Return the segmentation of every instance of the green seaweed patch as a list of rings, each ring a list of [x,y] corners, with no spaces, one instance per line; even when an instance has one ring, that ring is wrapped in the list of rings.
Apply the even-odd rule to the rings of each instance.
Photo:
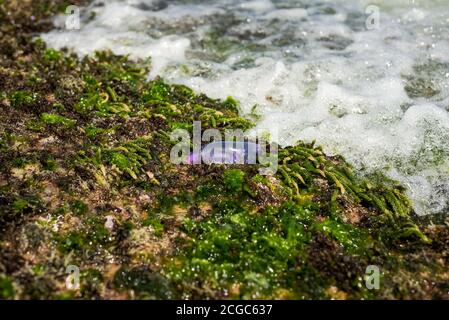
[[[10,277],[6,276],[0,276],[0,298],[3,299],[10,299],[14,298],[15,292],[12,280]]]
[[[74,126],[76,124],[76,120],[67,118],[57,114],[43,113],[42,112],[41,117],[42,122],[48,125],[60,125],[66,127],[64,128],[69,128]]]
[[[347,250],[352,253],[365,253],[367,249],[372,242],[366,234],[362,230],[348,224],[340,223],[334,220],[327,220],[318,223],[313,226],[314,230],[320,231],[332,237],[342,246]]]
[[[37,276],[41,276],[45,274],[46,269],[45,265],[39,264],[40,263],[33,265],[31,269],[34,275]]]
[[[136,140],[124,143],[114,149],[104,150],[105,158],[108,164],[116,167],[121,173],[125,173],[134,179],[137,179],[139,173],[144,165],[152,158],[150,154],[148,149],[149,141],[143,138],[136,139]]]
[[[156,101],[167,101],[170,95],[170,93],[171,89],[169,85],[160,80],[155,80],[157,81],[152,82],[149,89],[144,92],[142,96],[143,101],[147,103],[149,102]]]
[[[71,211],[76,215],[83,215],[87,213],[88,211],[88,206],[83,201],[79,200],[72,200],[70,204]]]
[[[110,91],[110,93],[104,92],[90,92],[85,94],[75,106],[75,110],[81,114],[85,115],[90,112],[95,111],[97,116],[104,117],[111,117],[115,115],[118,115],[124,118],[128,117],[132,109],[124,102],[118,101],[114,101],[114,97]]]
[[[145,226],[151,226],[154,231],[154,234],[159,237],[163,235],[164,229],[164,225],[159,217],[158,217],[153,213],[149,213],[149,214],[148,218],[143,221],[142,225]]]
[[[79,151],[76,157],[76,161],[81,165],[88,163],[93,164],[101,172],[96,172],[96,176],[103,185],[106,183],[104,179],[106,175],[104,165],[108,165],[111,170],[109,170],[110,173],[115,172],[130,177],[136,181],[144,171],[143,168],[152,158],[150,151],[150,146],[151,138],[145,137],[141,137],[136,139],[120,143],[115,148],[106,148],[100,145],[90,145],[85,149]]]
[[[43,59],[48,62],[55,62],[59,61],[63,58],[63,54],[59,51],[54,49],[49,48],[51,49],[46,49],[43,54]]]
[[[18,196],[12,201],[10,209],[14,215],[25,214],[27,214],[39,209],[41,203],[39,198],[37,196],[33,195],[27,195],[22,197]]]
[[[226,290],[231,296],[238,298],[277,298],[276,294],[281,291],[294,297],[297,286],[291,277],[297,267],[299,271],[298,257],[303,256],[305,245],[312,239],[308,228],[313,215],[308,209],[291,202],[284,203],[280,208],[270,207],[260,213],[253,213],[239,201],[227,200],[215,204],[213,212],[210,216],[199,222],[193,223],[191,219],[186,219],[183,225],[185,230],[194,240],[191,247],[187,249],[185,253],[178,256],[168,268],[168,277],[186,289],[193,286],[197,292],[213,290],[218,295],[223,294],[222,290]],[[200,288],[197,287],[200,280],[202,284]]]
[[[55,240],[57,241],[59,250],[64,253],[68,253],[72,251],[75,251],[84,249],[87,243],[86,240],[85,236],[80,232],[73,232],[69,234],[68,235],[64,236],[59,235],[55,236]]]
[[[244,183],[245,174],[242,170],[238,169],[231,169],[226,171],[225,171],[223,175],[223,181],[226,187],[226,189],[232,192],[237,193],[242,191]]]
[[[39,98],[40,97],[38,93],[29,91],[30,90],[18,90],[11,94],[10,98],[11,104],[13,107],[18,108],[23,107],[27,107],[31,106],[37,102]]]
[[[69,232],[68,234],[54,234],[54,240],[57,242],[59,250],[63,253],[69,253],[73,251],[87,251],[94,250],[100,246],[103,247],[107,247],[112,246],[114,240],[111,236],[108,229],[104,225],[104,219],[100,216],[93,216],[88,218],[82,226],[82,230]]]
[[[410,217],[412,209],[411,204],[408,198],[405,194],[405,190],[394,182],[382,175],[375,178],[366,178],[358,177],[354,174],[350,165],[345,162],[343,158],[329,158],[324,155],[320,147],[315,147],[314,143],[308,144],[300,142],[294,146],[283,149],[279,153],[280,161],[278,175],[290,191],[290,195],[294,196],[298,196],[302,190],[312,188],[314,179],[321,179],[326,180],[329,185],[336,193],[334,193],[332,204],[334,212],[340,211],[339,205],[336,201],[337,193],[348,197],[351,201],[373,207],[389,219],[393,221],[396,219]]]
[[[238,110],[239,105],[238,101],[231,96],[228,96],[223,102],[222,104],[223,108],[227,109],[233,112],[237,112],[236,113],[240,110]]]
[[[143,81],[148,73],[150,64],[150,59],[132,63],[127,56],[119,56],[115,55],[110,51],[96,51],[93,59],[97,61],[97,66],[102,76],[103,83],[112,82],[120,82],[132,86],[136,86]]]
[[[21,156],[13,158],[10,162],[11,167],[16,168],[23,168],[28,164],[30,164],[34,162],[34,159],[32,158],[28,155],[23,155],[25,156]]]
[[[53,172],[57,170],[58,166],[57,160],[56,159],[53,155],[49,154],[46,155],[42,157],[41,162],[42,167],[44,170]]]
[[[92,140],[96,140],[100,138],[105,135],[114,135],[116,130],[116,127],[110,128],[102,128],[94,126],[88,126],[84,128],[84,131],[87,137]]]

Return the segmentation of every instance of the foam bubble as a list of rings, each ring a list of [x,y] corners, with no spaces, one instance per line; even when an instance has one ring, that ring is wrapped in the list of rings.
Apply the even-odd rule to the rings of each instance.
[[[259,12],[263,12],[272,11],[275,7],[273,3],[271,1],[267,0],[255,0],[246,2],[240,4],[240,7],[243,9]]]

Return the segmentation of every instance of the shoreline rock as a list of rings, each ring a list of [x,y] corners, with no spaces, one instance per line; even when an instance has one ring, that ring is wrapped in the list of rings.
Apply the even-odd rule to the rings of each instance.
[[[49,19],[64,1],[34,1],[27,8],[12,0],[0,6],[0,47],[0,299],[115,299],[159,298],[216,299],[240,298],[247,299],[448,299],[449,220],[446,216],[416,217],[402,187],[380,175],[367,178],[358,177],[341,157],[328,157],[316,145],[303,143],[279,150],[279,171],[272,177],[258,175],[257,166],[233,165],[173,165],[169,160],[172,144],[167,134],[176,128],[191,129],[193,120],[202,120],[203,129],[249,128],[253,123],[238,116],[237,102],[230,98],[224,101],[211,99],[184,86],[167,84],[160,78],[148,82],[145,76],[151,65],[149,61],[132,62],[106,51],[81,60],[66,52],[47,49],[42,41],[32,40],[35,34],[51,27]],[[366,267],[376,265],[381,270],[380,289],[371,291],[365,285]],[[68,264],[80,269],[80,290],[69,290],[65,287]]]

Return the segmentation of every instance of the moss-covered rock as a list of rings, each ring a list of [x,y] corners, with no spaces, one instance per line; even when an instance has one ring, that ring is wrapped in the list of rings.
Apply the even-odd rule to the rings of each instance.
[[[63,7],[64,1],[39,1],[25,7],[16,1],[1,2],[0,10],[0,68],[0,298],[98,299],[103,298],[266,298],[293,299],[318,298],[356,299],[365,298],[447,298],[449,222],[446,216],[416,217],[402,187],[382,176],[359,177],[341,157],[329,157],[316,145],[302,142],[279,150],[279,170],[273,176],[261,176],[256,165],[175,165],[169,161],[172,145],[168,133],[177,128],[192,130],[193,120],[202,121],[202,129],[251,128],[253,122],[238,116],[238,103],[231,97],[223,101],[211,99],[182,85],[170,84],[159,78],[147,82],[146,75],[151,66],[149,61],[133,62],[105,51],[81,60],[66,52],[49,49],[39,40],[33,40],[34,34],[52,27],[48,17]],[[380,290],[368,290],[363,279],[368,265],[377,265],[382,272]],[[80,270],[80,289],[72,291],[65,288],[67,265],[77,265]],[[32,14],[36,22],[29,23]]]

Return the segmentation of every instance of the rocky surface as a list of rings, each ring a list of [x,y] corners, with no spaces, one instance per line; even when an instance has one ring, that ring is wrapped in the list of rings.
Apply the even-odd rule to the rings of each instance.
[[[202,121],[203,129],[251,128],[253,123],[238,116],[238,103],[230,97],[226,101],[213,100],[182,85],[169,85],[161,79],[145,80],[152,61],[133,62],[105,51],[81,60],[67,52],[48,49],[35,35],[51,28],[51,16],[65,9],[65,1],[0,1],[0,299],[163,299],[182,298],[197,299],[264,298],[287,299],[447,299],[449,295],[448,255],[449,249],[449,221],[446,215],[419,217],[415,215],[401,186],[379,174],[368,178],[358,177],[341,157],[328,157],[315,145],[302,143],[279,150],[279,169],[274,176],[260,176],[257,165],[174,165],[169,160],[172,145],[168,134],[176,128],[191,129],[194,120]],[[381,273],[379,289],[369,290],[365,285],[366,267],[376,265]],[[67,269],[72,264],[80,269],[80,289],[72,290],[66,288]]]

